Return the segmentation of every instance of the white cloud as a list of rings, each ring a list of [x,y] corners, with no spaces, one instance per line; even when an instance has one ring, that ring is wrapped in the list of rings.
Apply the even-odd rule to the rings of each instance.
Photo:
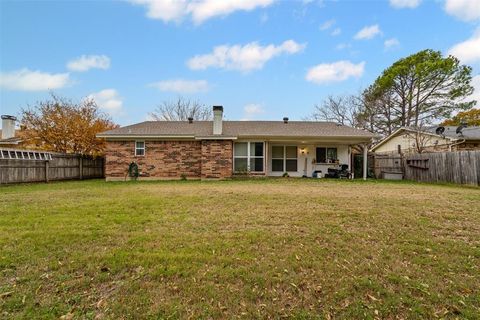
[[[391,38],[384,41],[384,46],[386,50],[391,49],[392,49],[399,46],[400,44],[400,42],[395,38]]]
[[[415,8],[419,6],[421,2],[421,0],[390,0],[390,5],[393,7],[398,9],[403,8]]]
[[[465,21],[472,21],[480,19],[480,0],[446,0],[444,9],[447,13]]]
[[[349,78],[354,77],[358,78],[362,76],[364,72],[365,62],[361,62],[357,64],[355,64],[349,61],[344,60],[331,63],[326,63],[317,65],[309,69],[306,76],[306,80],[312,82],[319,84],[335,82],[343,81]]]
[[[335,28],[331,33],[332,36],[336,36],[341,34],[341,29],[339,28]]]
[[[30,91],[43,91],[62,88],[66,86],[70,83],[69,73],[60,73],[54,74],[38,71],[32,71],[26,68],[15,71],[0,73],[0,86],[9,90]]]
[[[249,115],[261,114],[265,112],[260,104],[249,104],[244,107],[244,112]]]
[[[165,22],[173,21],[178,22],[182,21],[185,17],[190,16],[194,23],[199,24],[211,18],[218,16],[226,16],[236,11],[250,11],[260,7],[264,8],[272,4],[275,0],[198,0],[194,1],[190,0],[130,0],[131,3],[147,7],[147,17],[154,19],[159,19]]]
[[[123,111],[123,100],[115,89],[105,89],[98,92],[88,95],[86,99],[92,99],[96,102],[99,107],[107,112],[112,115],[120,115]]]
[[[153,19],[157,19],[162,20],[166,22],[174,21],[179,22],[183,17],[186,13],[187,2],[184,0],[130,0],[131,4],[141,5],[147,8],[147,17]]]
[[[328,30],[329,29],[335,24],[335,20],[333,19],[326,21],[321,25],[319,29],[322,31]]]
[[[218,46],[214,48],[212,53],[203,55],[197,55],[187,61],[188,68],[195,70],[203,70],[211,67],[228,69],[229,70],[238,70],[244,72],[261,69],[267,61],[281,54],[294,54],[300,52],[305,48],[306,44],[300,44],[292,40],[287,40],[278,46],[271,44],[263,47],[256,42],[249,43],[243,46],[239,45],[232,45],[234,46],[224,45]]]
[[[187,9],[191,13],[193,21],[198,24],[204,22],[204,21],[216,16],[225,16],[230,14],[235,11],[239,10],[244,11],[250,11],[258,7],[266,7],[272,4],[273,0],[233,0],[228,1],[222,0],[203,0],[201,1],[194,1],[190,2]]]
[[[460,59],[462,63],[475,63],[480,62],[480,28],[476,30],[473,36],[465,41],[459,43],[455,45],[449,49],[448,54],[452,55]]]
[[[241,120],[250,120],[256,117],[258,115],[266,113],[261,104],[252,103],[244,106],[244,113],[245,115],[243,119]]]
[[[326,31],[332,29],[332,28],[336,23],[337,22],[333,19],[325,21],[323,24],[320,25],[319,29],[322,31]],[[341,28],[337,27],[330,32],[331,37],[332,36],[337,36],[341,34]]]
[[[107,70],[110,66],[110,60],[108,56],[104,55],[82,55],[82,56],[74,60],[68,62],[67,67],[71,71],[75,71],[82,72],[87,71],[94,68]]]
[[[338,51],[339,50],[347,49],[352,47],[350,43],[340,43],[335,47]]]
[[[367,26],[361,29],[354,37],[354,39],[361,40],[371,39],[380,34],[381,34],[381,31],[378,24],[374,24],[376,25]]]
[[[208,91],[209,87],[207,80],[192,80],[174,79],[172,80],[165,80],[157,82],[150,84],[151,87],[154,87],[162,91],[181,93],[189,93],[204,92]]]

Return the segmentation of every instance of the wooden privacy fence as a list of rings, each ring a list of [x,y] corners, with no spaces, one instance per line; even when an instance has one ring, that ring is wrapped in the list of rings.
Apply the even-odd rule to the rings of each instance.
[[[480,151],[458,151],[454,152],[430,153],[410,155],[405,157],[404,170],[405,179],[426,182],[448,182],[460,184],[476,185],[480,186]]]
[[[403,165],[404,165],[403,159],[402,155],[398,154],[376,154],[373,158],[373,170],[376,178],[384,178],[385,173],[403,173],[404,171]]]
[[[104,177],[104,159],[100,157],[97,158],[85,157],[78,155],[40,152],[32,151],[5,149],[1,149],[2,157],[0,157],[0,184],[31,182],[44,182],[62,180],[100,178]]]
[[[385,173],[399,172],[403,173],[404,179],[425,182],[446,182],[480,186],[480,151],[457,151],[453,152],[426,153],[406,155],[394,154],[375,154],[375,173],[377,178],[383,178]]]

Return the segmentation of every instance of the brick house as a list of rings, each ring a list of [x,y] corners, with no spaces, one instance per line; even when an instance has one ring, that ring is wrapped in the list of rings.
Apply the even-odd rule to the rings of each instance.
[[[177,179],[182,176],[199,179],[216,179],[227,178],[238,173],[246,173],[263,176],[281,176],[286,173],[290,176],[312,176],[313,171],[323,176],[329,168],[336,167],[342,164],[352,167],[352,148],[362,146],[365,153],[373,135],[365,131],[328,122],[288,121],[288,117],[281,121],[223,121],[223,106],[213,106],[214,121],[193,121],[190,117],[189,121],[148,121],[107,131],[96,136],[106,140],[105,165],[106,180],[126,180],[129,165],[134,161],[138,166],[141,179]],[[366,166],[363,173],[366,177]]]

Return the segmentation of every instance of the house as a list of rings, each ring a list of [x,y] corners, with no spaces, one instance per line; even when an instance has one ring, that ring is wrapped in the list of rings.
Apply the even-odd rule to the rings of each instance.
[[[336,168],[342,164],[346,164],[350,170],[352,166],[351,147],[368,145],[374,135],[369,132],[328,122],[289,121],[287,117],[280,121],[223,121],[223,106],[213,106],[214,121],[195,121],[191,118],[187,121],[148,121],[107,131],[96,136],[106,139],[105,170],[107,180],[122,180],[126,178],[129,164],[133,162],[138,164],[141,179],[171,179],[180,177],[208,179],[215,178],[227,178],[238,173],[247,173],[260,176],[281,176],[285,174],[298,177],[311,176],[315,170],[322,176],[331,168]],[[366,165],[363,171],[366,178]],[[368,150],[364,147],[364,154]]]
[[[18,137],[18,133],[15,127],[16,117],[9,115],[1,115],[2,123],[2,128],[0,131],[0,148],[18,148],[22,141],[21,137]]]
[[[476,126],[469,127],[464,124],[459,126],[437,126],[426,128],[421,130],[405,127],[401,127],[372,147],[371,151],[377,153],[410,153],[435,152],[461,150],[480,150],[480,127]]]

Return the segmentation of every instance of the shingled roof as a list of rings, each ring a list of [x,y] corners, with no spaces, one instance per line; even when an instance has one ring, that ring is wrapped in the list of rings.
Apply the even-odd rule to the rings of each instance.
[[[458,126],[443,126],[444,130],[441,134],[443,136],[458,140],[464,140],[468,141],[473,140],[480,140],[480,126],[468,126],[464,128],[458,133],[457,134],[457,130]],[[433,127],[427,129],[428,132],[437,134],[436,133],[436,129],[439,127]]]
[[[15,130],[15,137],[13,137],[5,139],[1,139],[2,133],[2,129],[0,129],[0,145],[14,145],[18,144],[22,142],[22,138],[18,137],[18,134],[19,130]]]
[[[374,135],[366,131],[329,122],[289,121],[286,123],[282,121],[223,121],[223,132],[221,137],[233,137],[237,138],[248,137],[268,137],[317,138],[326,137],[335,138],[346,137],[368,139],[373,137]],[[213,121],[194,121],[190,123],[187,121],[148,121],[119,128],[104,132],[98,135],[98,137],[108,138],[123,137],[190,137],[196,138],[213,136]]]

